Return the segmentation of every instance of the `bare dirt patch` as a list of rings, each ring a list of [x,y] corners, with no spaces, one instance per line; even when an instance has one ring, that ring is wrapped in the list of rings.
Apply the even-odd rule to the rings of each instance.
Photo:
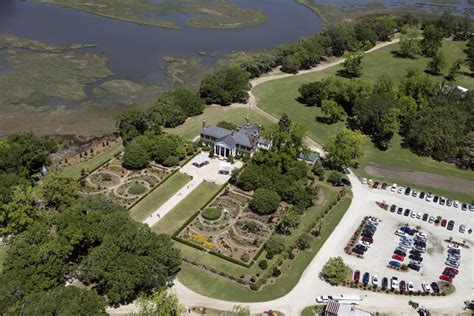
[[[405,182],[442,189],[448,188],[451,190],[470,195],[474,195],[474,182],[472,181],[446,176],[434,174],[396,166],[372,163],[363,169],[366,173],[374,177],[389,178],[396,178],[401,179]]]

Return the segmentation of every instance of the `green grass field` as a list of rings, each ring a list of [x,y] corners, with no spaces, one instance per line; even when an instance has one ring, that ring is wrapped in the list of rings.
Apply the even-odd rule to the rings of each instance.
[[[215,184],[207,182],[203,182],[187,196],[174,208],[167,214],[156,224],[152,227],[152,231],[158,234],[166,234],[171,235],[177,231],[189,218],[193,214],[209,200],[221,187]]]
[[[320,312],[323,310],[324,306],[325,305],[316,305],[312,306],[309,306],[302,310],[304,311],[301,312],[301,316],[313,316],[315,312]]]
[[[286,261],[281,268],[282,276],[273,284],[268,285],[258,292],[254,292],[233,281],[231,281],[223,277],[206,273],[199,269],[189,264],[183,264],[181,272],[178,275],[178,279],[189,288],[204,295],[223,300],[247,302],[255,302],[275,299],[288,293],[296,285],[304,271],[342,218],[350,204],[351,199],[346,199],[333,209],[331,215],[326,221],[322,228],[320,237],[312,241],[310,250],[302,252],[296,256],[294,260],[290,263]],[[313,216],[318,216],[322,211],[322,207],[315,207],[306,211]],[[228,270],[228,266],[221,260],[222,264],[218,269],[230,273],[235,273],[235,270]],[[302,221],[302,229],[311,222],[309,218]],[[201,257],[213,257],[211,256],[203,256],[201,251]]]
[[[169,178],[145,198],[129,210],[130,217],[139,222],[143,222],[148,216],[161,206],[182,187],[191,180],[191,177],[178,171]]]
[[[109,160],[115,155],[119,153],[124,149],[121,143],[120,143],[113,146],[107,150],[82,163],[77,164],[66,168],[61,172],[67,176],[68,176],[78,180],[81,178],[81,171],[82,169],[86,170],[91,171],[95,169],[103,164]]]
[[[188,118],[185,123],[175,128],[166,129],[167,132],[179,135],[189,140],[193,140],[197,135],[198,137],[202,127],[203,120],[208,124],[216,124],[223,120],[237,124],[246,124],[247,108],[243,108],[212,106],[206,108],[203,114]],[[257,123],[267,127],[271,123],[267,118],[260,115],[255,110],[249,110],[249,117],[250,123]]]
[[[322,79],[336,74],[342,66],[336,66],[323,71],[271,81],[254,87],[253,93],[257,97],[259,106],[264,110],[276,116],[286,113],[295,121],[302,123],[308,128],[308,135],[319,143],[325,145],[331,135],[335,134],[338,129],[344,126],[342,122],[331,125],[324,124],[316,121],[314,117],[322,115],[321,110],[315,107],[306,107],[295,100],[299,94],[297,90],[302,84]],[[365,156],[361,162],[358,174],[364,176],[363,168],[371,162],[404,167],[431,173],[467,179],[473,179],[473,172],[458,169],[452,164],[434,161],[433,159],[415,155],[407,149],[401,148],[399,135],[393,139],[389,150],[383,152],[374,147],[370,141],[365,142]],[[420,57],[416,59],[404,59],[394,57],[391,52],[398,49],[398,44],[393,44],[366,55],[363,61],[363,74],[362,79],[373,83],[381,73],[385,73],[392,77],[394,83],[398,83],[409,68],[425,69],[428,59]],[[443,41],[443,51],[448,61],[448,66],[443,70],[446,72],[453,60],[463,55],[464,42]],[[464,86],[470,89],[474,89],[474,78],[461,75],[456,83]],[[438,80],[442,80],[442,77],[433,77]],[[404,179],[391,179],[399,181]]]

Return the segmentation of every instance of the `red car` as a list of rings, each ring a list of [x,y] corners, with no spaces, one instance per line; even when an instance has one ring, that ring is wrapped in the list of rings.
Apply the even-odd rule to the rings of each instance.
[[[447,221],[446,219],[442,219],[441,224],[442,227],[446,227]]]
[[[373,185],[373,188],[378,188],[379,184],[380,183],[376,181]]]
[[[354,279],[355,283],[359,283],[360,275],[360,271],[358,270],[357,269],[354,273]]]
[[[398,261],[402,261],[400,262],[404,261],[404,258],[406,257],[394,254],[392,257],[392,259],[394,259]]]
[[[361,240],[366,242],[373,243],[373,239],[372,237],[364,236],[361,238]]]
[[[444,274],[440,276],[439,279],[450,283],[452,282],[453,278],[447,275],[444,275]]]
[[[445,267],[445,271],[450,272],[456,275],[457,275],[459,271],[455,268],[449,267]]]

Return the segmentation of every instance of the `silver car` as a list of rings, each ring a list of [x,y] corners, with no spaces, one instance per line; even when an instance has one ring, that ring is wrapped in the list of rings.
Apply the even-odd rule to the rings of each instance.
[[[459,232],[461,233],[465,233],[466,227],[464,224],[461,224],[459,227]]]

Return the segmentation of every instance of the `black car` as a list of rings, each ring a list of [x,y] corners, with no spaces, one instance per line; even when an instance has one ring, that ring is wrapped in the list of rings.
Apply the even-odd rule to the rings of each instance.
[[[444,197],[440,197],[439,204],[441,205],[445,205],[446,199]]]
[[[436,282],[432,282],[431,285],[431,289],[432,287],[433,292],[438,293],[440,292],[440,290]]]
[[[411,255],[420,256],[422,255],[422,252],[415,250],[411,249],[413,250],[410,250],[410,253]]]
[[[408,186],[405,190],[404,194],[407,195],[409,195],[411,191],[411,188],[409,187]]]
[[[388,285],[388,279],[387,277],[383,277],[381,287],[382,285],[382,290],[383,290],[387,289]]]
[[[352,251],[357,254],[362,255],[364,255],[365,252],[359,249],[353,248],[353,250]]]
[[[346,178],[342,178],[341,181],[342,184],[347,186],[351,186],[351,182],[347,179]]]
[[[405,216],[409,216],[409,215],[411,211],[410,209],[406,209],[403,215]]]
[[[403,208],[399,207],[397,211],[397,214],[402,214],[403,210]]]
[[[385,190],[387,188],[388,184],[384,182],[383,184],[382,182],[381,189],[383,189]]]
[[[410,254],[409,259],[421,262],[423,261],[423,258],[421,256],[411,255]]]
[[[448,248],[448,253],[451,254],[460,254],[460,249],[458,248],[450,248],[449,250]]]
[[[429,216],[427,213],[425,213],[422,218],[423,221],[427,221]]]
[[[370,282],[369,281],[370,276],[368,272],[365,272],[362,279],[362,283],[365,285],[366,285]]]
[[[394,254],[399,255],[405,257],[406,255],[406,253],[400,250],[396,250],[395,249]]]
[[[461,208],[464,212],[465,211],[467,210],[467,204],[466,203],[462,203]]]
[[[453,230],[454,226],[454,221],[452,220],[450,220],[447,225],[447,229],[451,231]]]
[[[414,245],[419,247],[426,248],[426,242],[420,241],[416,241],[415,240]]]
[[[420,266],[415,265],[413,264],[409,264],[408,267],[409,268],[415,271],[419,271],[420,270]]]
[[[419,197],[420,199],[424,199],[425,197],[425,192],[420,192]]]
[[[362,235],[365,236],[369,237],[373,237],[373,236],[375,233],[376,232],[372,230],[368,230],[366,229],[362,231]]]
[[[392,213],[396,211],[397,206],[394,204],[392,206],[391,204],[390,211],[391,213],[392,211]]]
[[[368,248],[366,246],[359,244],[357,245],[353,248],[359,249],[363,251],[367,251]]]
[[[438,202],[439,198],[439,197],[435,195],[433,199],[433,202],[436,203]]]

